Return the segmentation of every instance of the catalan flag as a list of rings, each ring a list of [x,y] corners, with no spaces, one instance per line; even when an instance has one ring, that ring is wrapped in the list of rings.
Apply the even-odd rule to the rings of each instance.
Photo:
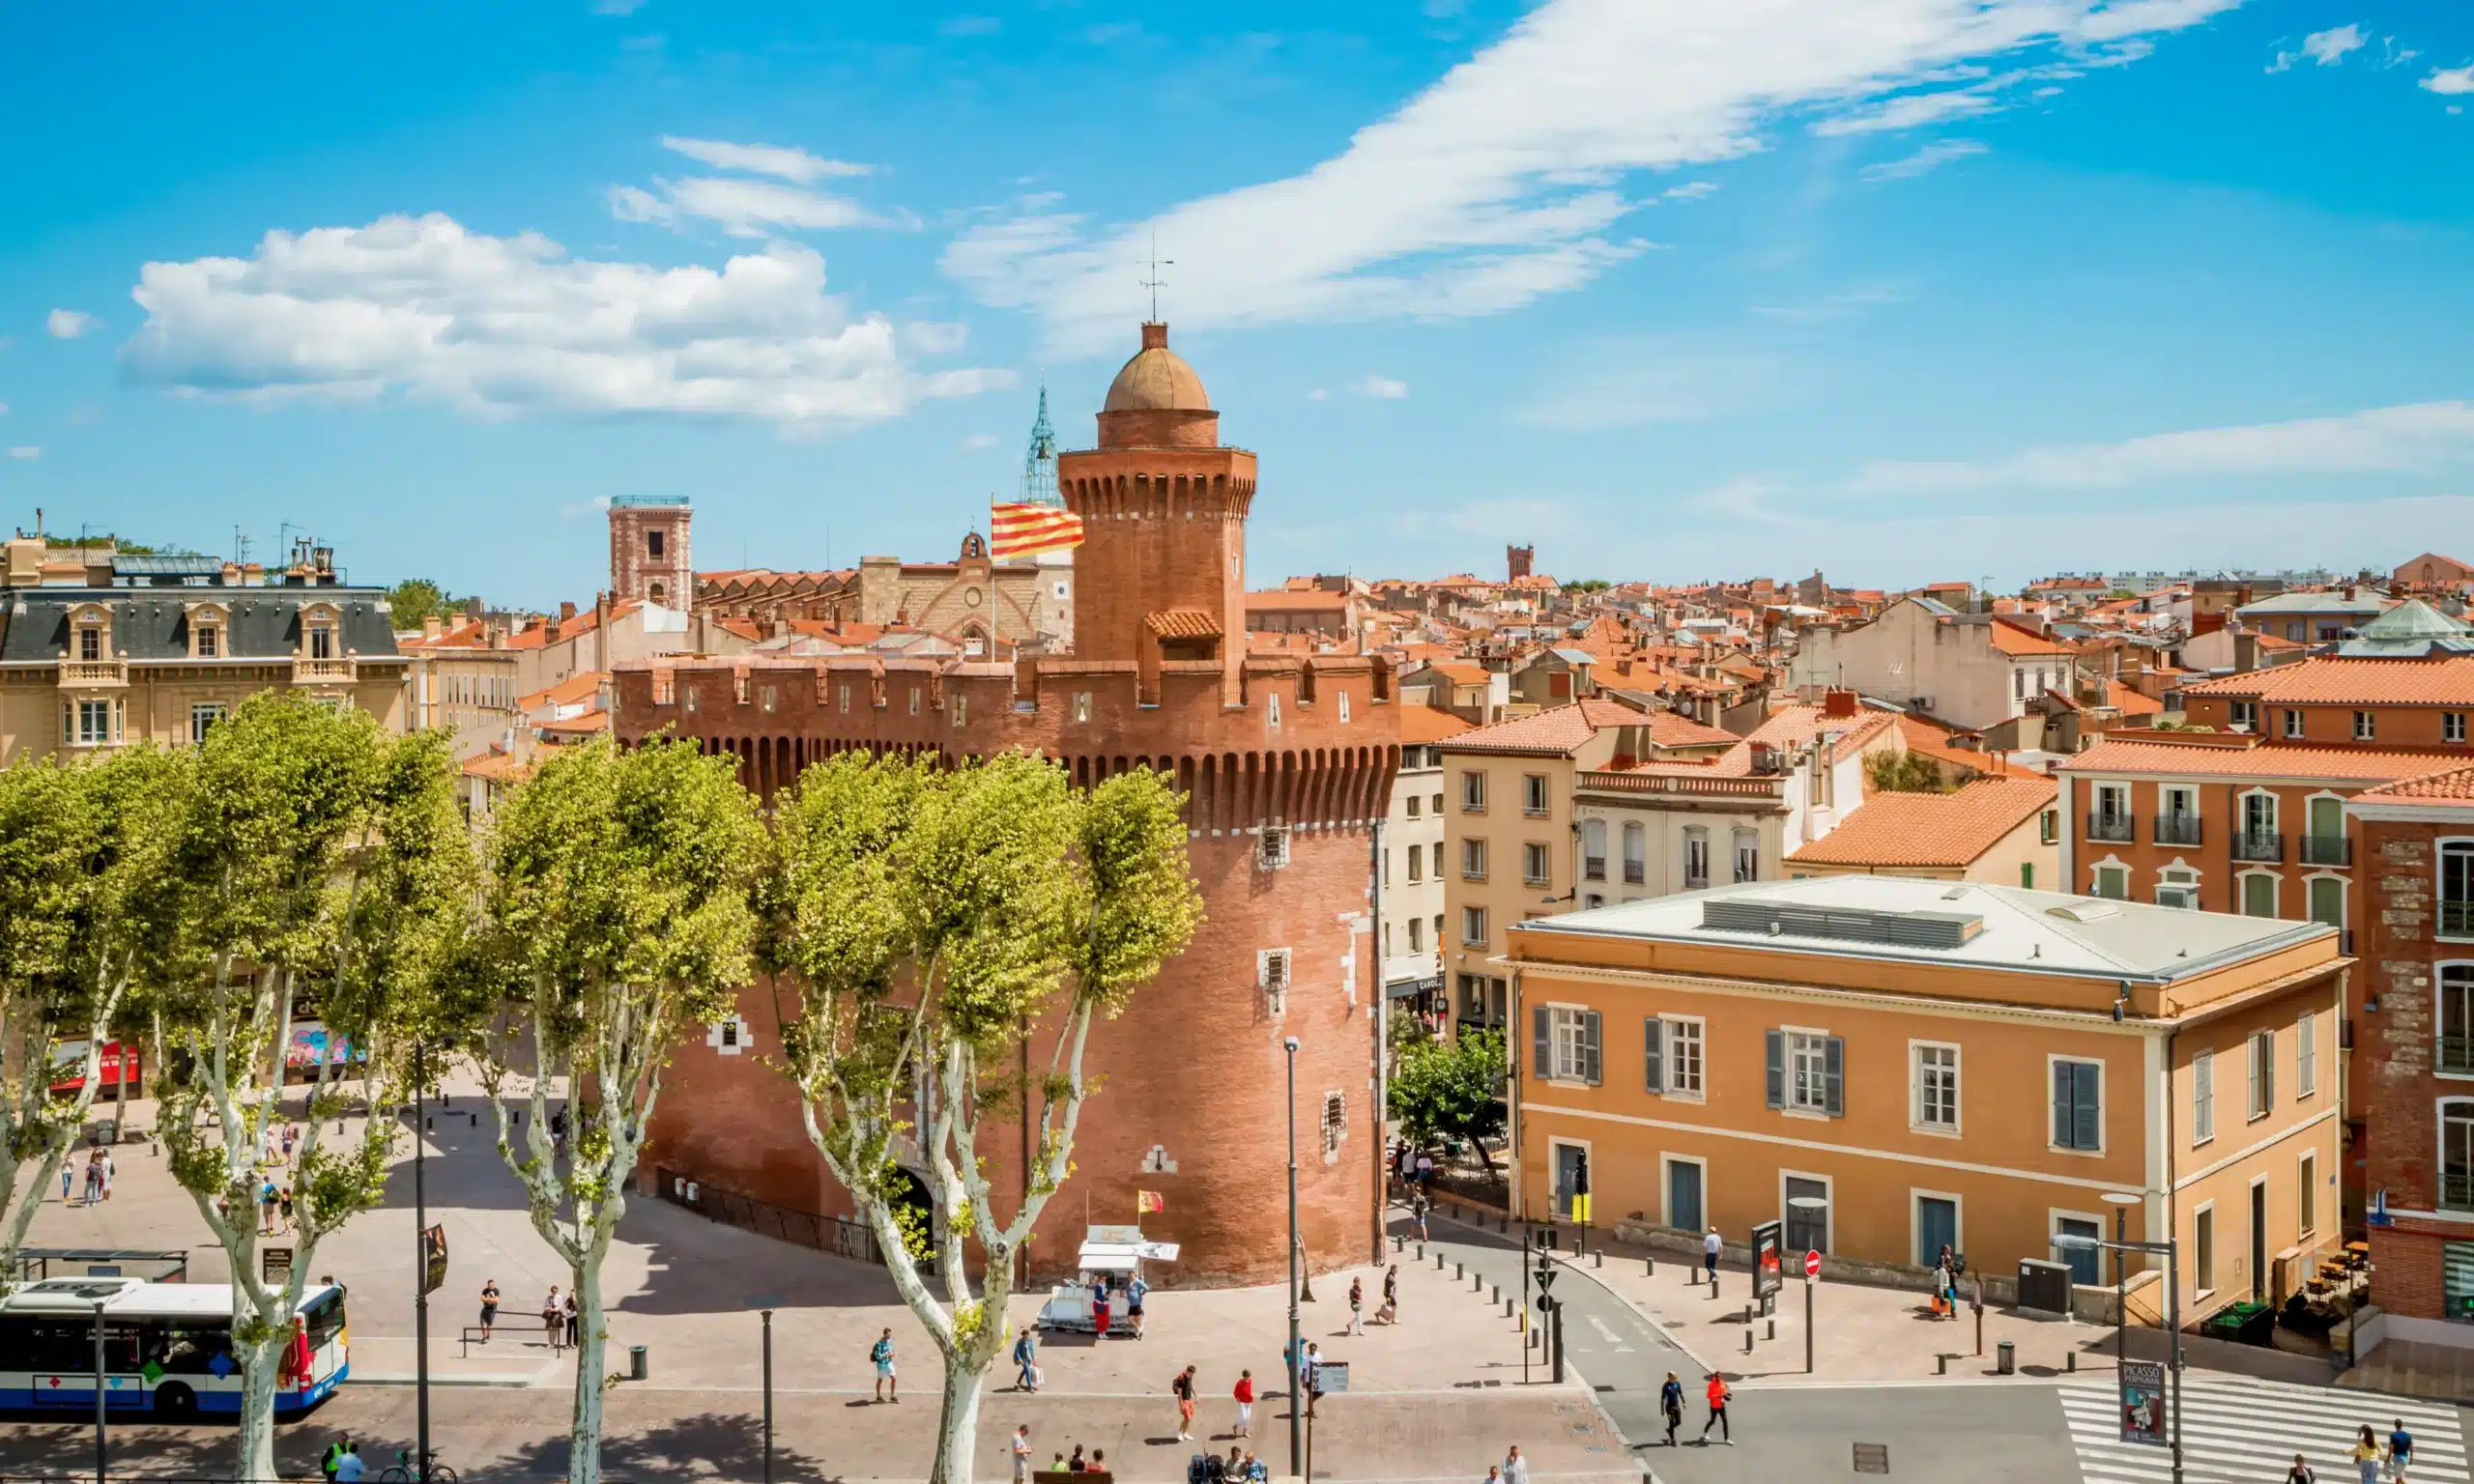
[[[1010,559],[1079,547],[1084,541],[1081,517],[1066,510],[1043,504],[1020,503],[998,503],[992,506],[992,551],[995,559]]]
[[[1165,1212],[1165,1201],[1160,1193],[1146,1190],[1137,1190],[1137,1213]]]

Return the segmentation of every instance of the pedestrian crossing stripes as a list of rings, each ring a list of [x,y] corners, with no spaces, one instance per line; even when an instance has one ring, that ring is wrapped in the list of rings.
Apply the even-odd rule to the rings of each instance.
[[[2370,1393],[2218,1377],[2197,1378],[2185,1372],[2180,1412],[2186,1484],[2268,1484],[2285,1479],[2296,1453],[2303,1455],[2322,1484],[2353,1484],[2359,1475],[2348,1456],[2362,1426],[2369,1425],[2382,1444],[2400,1417],[2415,1441],[2408,1484],[2471,1484],[2460,1409]],[[2172,1477],[2171,1448],[2120,1441],[2115,1382],[2110,1375],[2083,1376],[2059,1387],[2059,1399],[2085,1484],[2168,1484]]]

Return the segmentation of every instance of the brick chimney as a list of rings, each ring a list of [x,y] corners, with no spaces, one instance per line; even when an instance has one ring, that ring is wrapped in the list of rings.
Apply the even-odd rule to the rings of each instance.
[[[1826,718],[1854,718],[1857,713],[1857,694],[1851,690],[1833,689],[1826,692],[1823,702],[1823,713]]]
[[[577,607],[572,601],[562,601],[560,606],[559,619],[562,623],[572,622],[577,614]]]
[[[432,614],[424,618],[422,626],[422,636],[424,640],[435,641],[442,637],[444,626],[441,616]]]

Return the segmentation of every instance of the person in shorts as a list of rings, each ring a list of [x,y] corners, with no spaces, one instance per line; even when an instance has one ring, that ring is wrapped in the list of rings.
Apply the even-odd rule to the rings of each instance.
[[[480,1294],[480,1326],[483,1343],[488,1343],[501,1304],[501,1293],[495,1279],[487,1280]]]
[[[872,1345],[870,1356],[875,1371],[875,1387],[874,1400],[880,1403],[888,1400],[899,1404],[898,1385],[892,1331],[889,1327],[883,1329],[878,1340]]]
[[[1191,1432],[1195,1407],[1195,1367],[1190,1364],[1172,1380],[1172,1393],[1176,1400],[1180,1420],[1176,1439],[1180,1441],[1191,1441]]]

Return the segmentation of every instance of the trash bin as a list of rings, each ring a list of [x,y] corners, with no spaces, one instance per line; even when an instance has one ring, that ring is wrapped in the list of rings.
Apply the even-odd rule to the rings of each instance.
[[[2009,1375],[2016,1373],[2015,1343],[2007,1339],[1997,1342],[1997,1374]]]
[[[648,1365],[647,1347],[643,1345],[630,1346],[629,1355],[629,1378],[635,1381],[646,1381],[648,1377]]]

